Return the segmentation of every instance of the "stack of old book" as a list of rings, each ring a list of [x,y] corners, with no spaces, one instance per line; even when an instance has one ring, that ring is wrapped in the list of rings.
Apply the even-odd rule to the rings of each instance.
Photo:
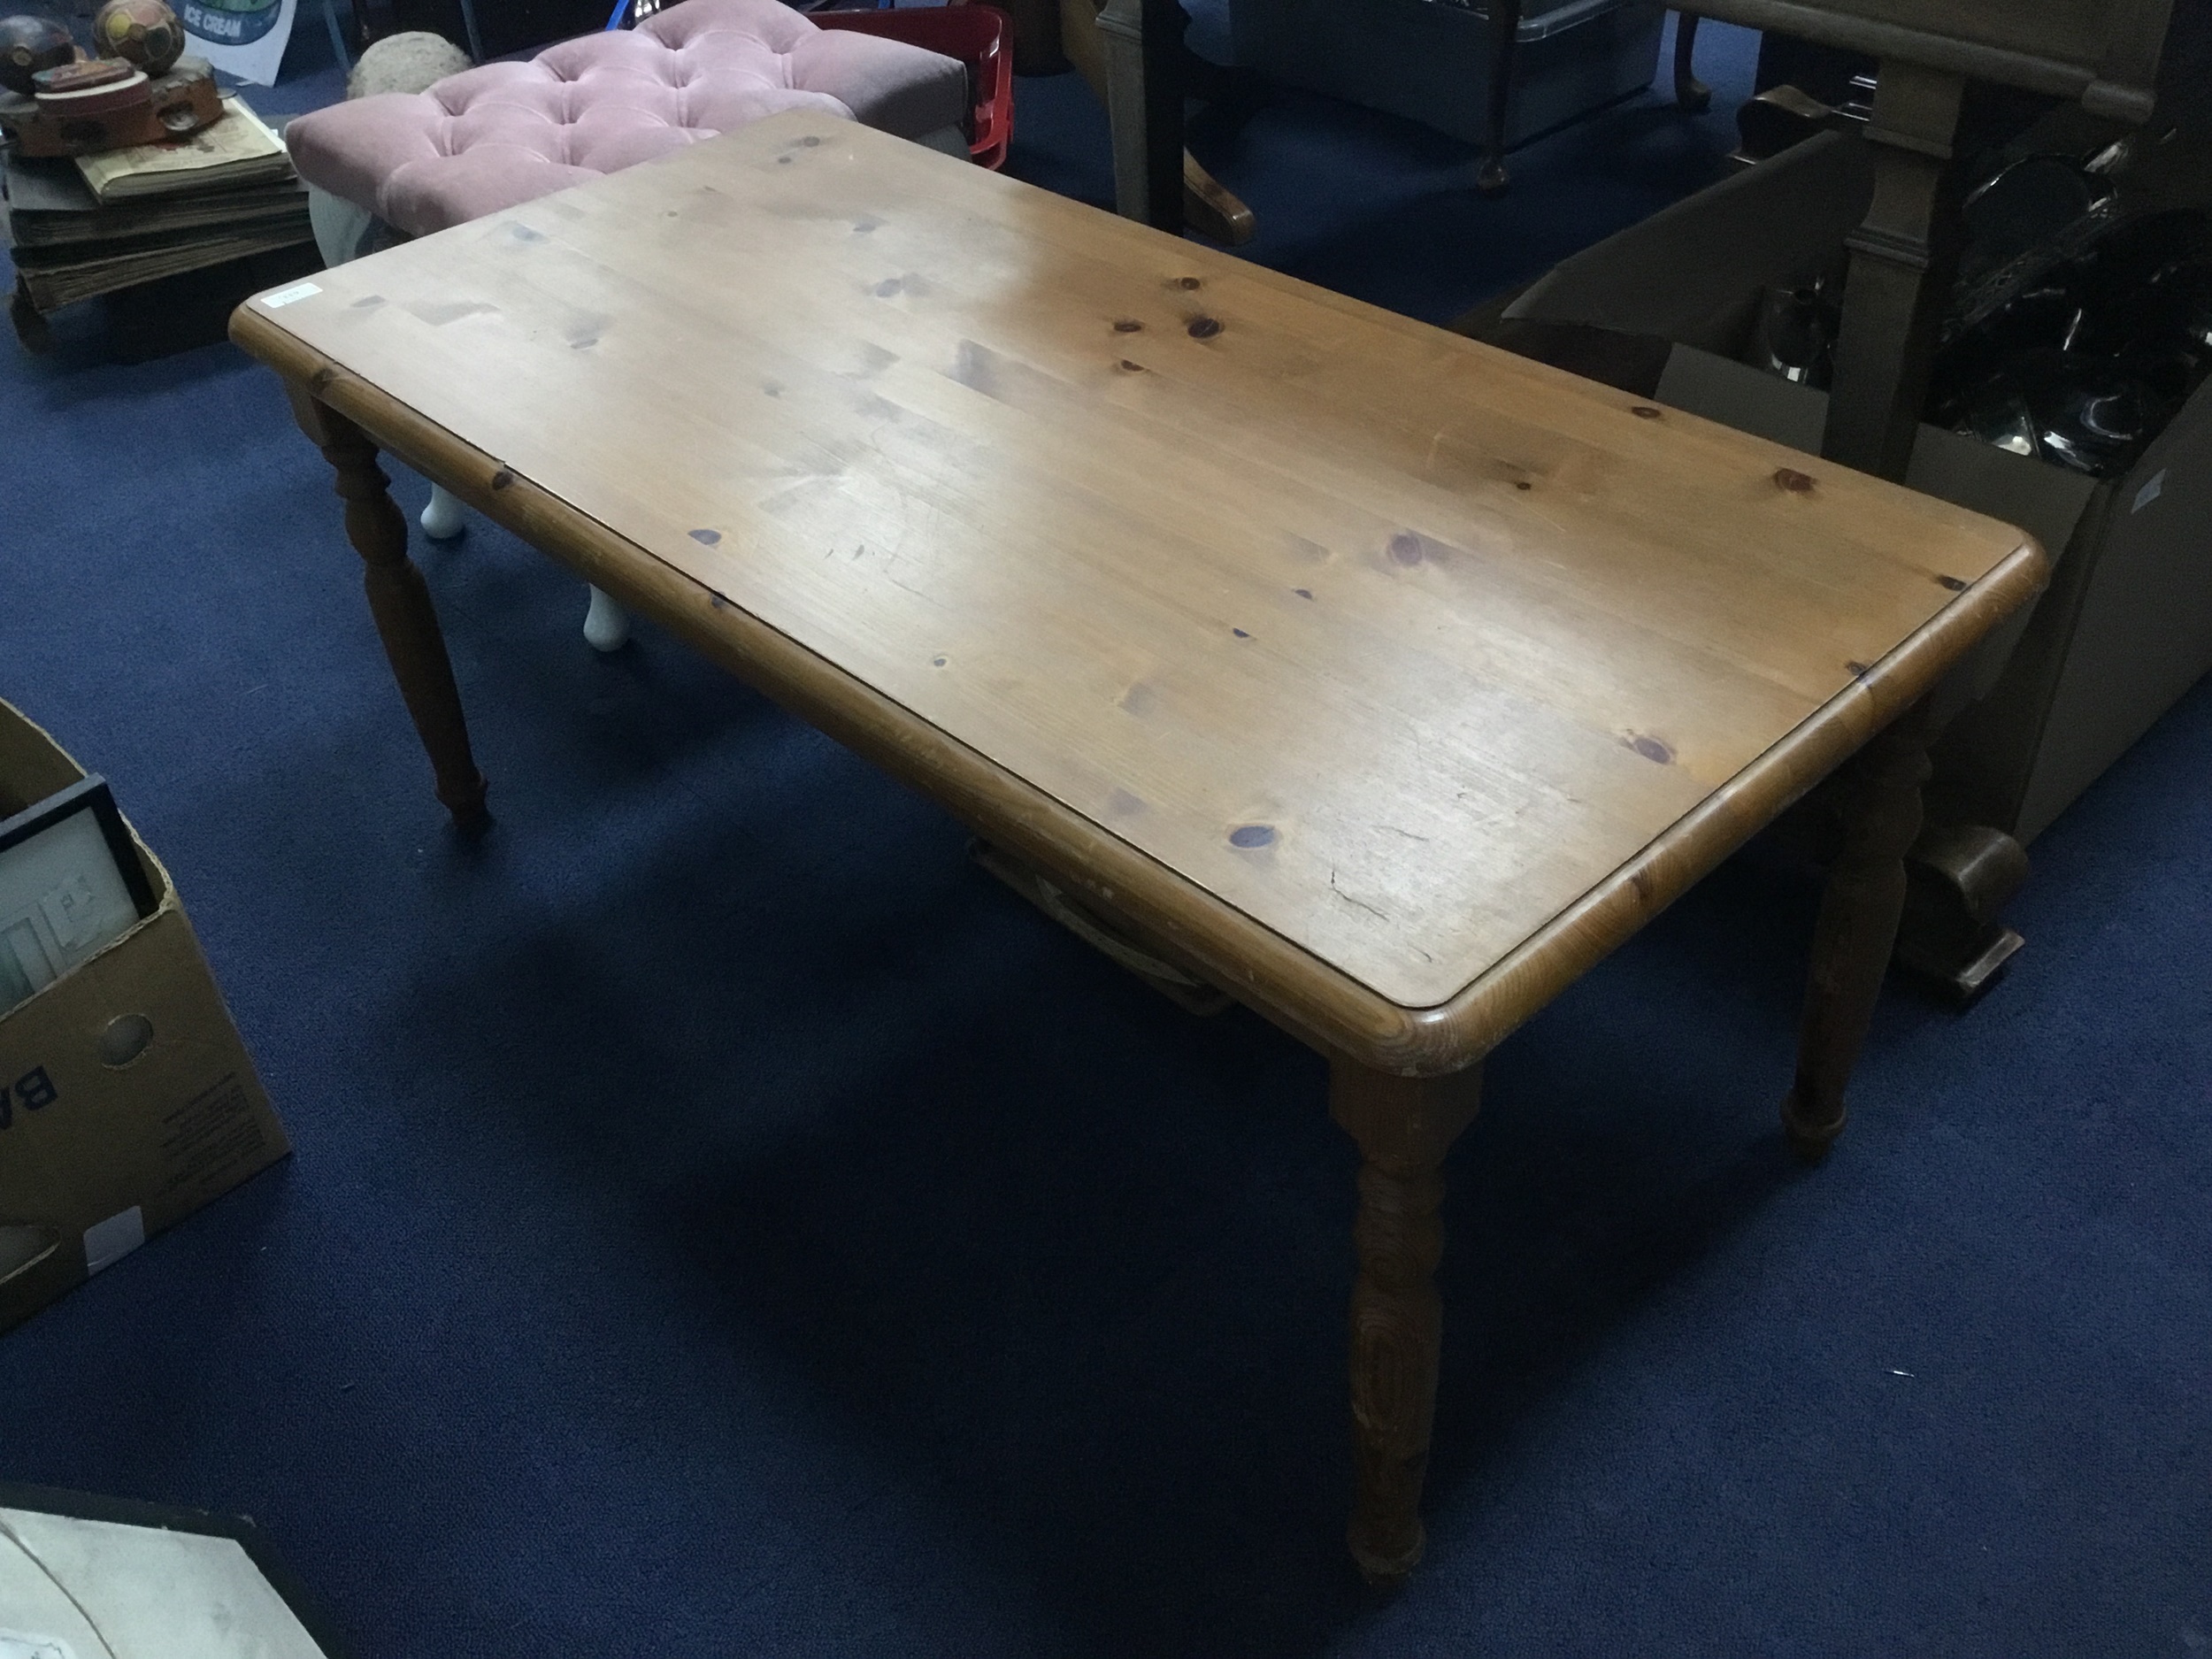
[[[42,315],[88,298],[311,240],[306,191],[294,175],[281,138],[239,99],[230,97],[223,119],[185,139],[64,159],[28,160],[10,154],[5,164],[8,234],[23,300]]]

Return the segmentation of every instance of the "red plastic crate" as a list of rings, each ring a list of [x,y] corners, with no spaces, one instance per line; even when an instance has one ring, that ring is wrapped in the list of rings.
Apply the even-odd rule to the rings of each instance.
[[[856,30],[905,42],[963,61],[969,69],[972,106],[970,124],[971,157],[980,165],[997,170],[1004,161],[1011,134],[1013,104],[1009,17],[989,4],[952,4],[899,9],[820,11],[808,15],[820,27]]]

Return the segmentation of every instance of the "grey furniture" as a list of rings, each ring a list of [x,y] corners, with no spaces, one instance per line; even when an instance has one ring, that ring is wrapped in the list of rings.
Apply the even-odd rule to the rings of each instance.
[[[1276,84],[1312,90],[1415,120],[1455,137],[1484,145],[1492,156],[1650,87],[1658,74],[1665,10],[1663,0],[1229,0],[1236,65]]]
[[[1901,963],[1963,998],[1984,987],[2019,943],[2001,910],[2027,872],[2024,849],[2212,666],[2212,384],[2204,386],[2125,472],[2098,480],[1927,425],[1916,427],[1903,482],[2030,530],[2055,557],[2053,584],[2016,632],[1959,687],[1926,792],[1929,826],[1916,849]],[[1760,294],[1800,286],[1827,268],[1876,204],[1879,149],[1858,135],[1833,131],[1816,137],[1572,257],[1509,301],[1463,319],[1462,330],[1589,373],[1667,403],[1817,454],[1833,429],[1832,397],[1751,367]],[[2124,186],[2139,213],[2183,207],[2212,210],[2212,150],[2181,140],[2143,146]]]
[[[1968,79],[2078,99],[2092,113],[2137,124],[2147,119],[2173,0],[1696,0],[1699,14],[1874,56],[1880,65],[1868,137],[1874,144],[1876,182],[1869,217],[1847,239],[1853,258],[1823,451],[1830,457],[1893,480],[1904,477],[1926,388],[1932,297],[1947,286],[1939,214]]]

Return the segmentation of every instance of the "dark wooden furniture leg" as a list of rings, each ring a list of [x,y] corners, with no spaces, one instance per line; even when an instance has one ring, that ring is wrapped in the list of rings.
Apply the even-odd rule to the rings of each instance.
[[[1948,199],[1952,152],[1965,91],[1962,77],[1892,58],[1880,64],[1867,137],[1873,146],[1876,187],[1866,219],[1846,238],[1850,257],[1823,450],[1825,457],[1894,482],[1905,480],[1927,386],[1941,300],[1949,287],[1958,214]]]
[[[1988,825],[1931,821],[1907,857],[1908,893],[1896,954],[1897,965],[1960,1008],[1970,1006],[1991,986],[2025,941],[2001,919],[2002,908],[2029,877],[2029,858],[2016,839]]]
[[[1688,113],[1702,113],[1710,107],[1712,90],[1695,77],[1694,67],[1694,45],[1699,24],[1697,14],[1678,11],[1673,66],[1674,94],[1678,108]]]
[[[1332,1115],[1357,1143],[1363,1158],[1355,1236],[1358,1269],[1350,1309],[1350,1384],[1357,1487],[1347,1540],[1356,1563],[1371,1583],[1386,1587],[1402,1582],[1421,1558],[1425,1540],[1419,1509],[1435,1407],[1440,1339],[1440,1304],[1432,1277],[1442,1247],[1440,1164],[1449,1146],[1477,1114],[1480,1088],[1479,1067],[1441,1079],[1409,1079],[1380,1073],[1340,1057],[1332,1069]]]
[[[1906,893],[1905,857],[1922,826],[1921,787],[1931,772],[1926,750],[1933,733],[1929,708],[1924,703],[1910,710],[1870,743],[1851,765],[1855,792],[1840,852],[1831,871],[1816,927],[1794,1084],[1782,1107],[1782,1123],[1793,1150],[1808,1164],[1820,1162],[1846,1124],[1847,1081],[1866,1035],[1894,944]]]
[[[1523,12],[1523,0],[1491,0],[1490,12],[1493,56],[1486,119],[1486,152],[1477,174],[1477,190],[1484,197],[1495,198],[1508,192],[1510,181],[1504,158],[1518,35]]]
[[[1173,234],[1183,229],[1184,147],[1183,143],[1182,19],[1176,0],[1108,0],[1098,14],[1097,26],[1105,48],[1108,111],[1114,156],[1117,212]]]
[[[1893,59],[1881,63],[1867,135],[1874,146],[1875,190],[1866,219],[1847,237],[1850,262],[1822,453],[1855,468],[1901,483],[1907,476],[1926,389],[1942,303],[1951,286],[1961,227],[1952,158],[1965,95],[1962,77]],[[1900,958],[1963,1003],[1977,997],[2023,941],[1996,914],[2026,872],[2026,853],[2012,837],[1987,825],[1947,825],[1914,859],[1919,871]]]
[[[303,388],[288,387],[297,423],[335,469],[335,492],[344,500],[347,536],[365,563],[365,587],[374,620],[403,696],[434,770],[437,796],[463,831],[478,831],[488,823],[486,781],[473,760],[461,704],[439,623],[424,579],[408,557],[406,519],[390,497],[375,445],[357,426],[314,399]]]

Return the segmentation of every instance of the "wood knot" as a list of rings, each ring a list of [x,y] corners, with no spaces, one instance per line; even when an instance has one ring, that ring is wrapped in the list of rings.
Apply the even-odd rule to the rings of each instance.
[[[1793,468],[1784,467],[1777,470],[1773,475],[1773,481],[1784,490],[1793,493],[1809,493],[1814,488],[1814,480],[1809,475]]]
[[[1142,331],[1143,325],[1140,320],[1126,319],[1116,320],[1112,326],[1115,332],[1124,334],[1131,334]]]
[[[1962,592],[1970,586],[1968,582],[1951,575],[1939,574],[1932,579],[1940,586],[1953,592]]]
[[[1132,373],[1142,372],[1144,366],[1132,360],[1125,358],[1119,361],[1118,367],[1123,371]]]
[[[1187,290],[1196,290],[1202,286],[1201,279],[1187,275],[1177,279],[1177,286]]]
[[[1272,826],[1262,824],[1248,824],[1235,826],[1227,837],[1232,845],[1242,849],[1256,849],[1271,845],[1276,840],[1276,832]]]
[[[311,380],[311,384],[315,390],[326,389],[338,376],[339,372],[334,365],[326,365],[315,372]]]
[[[1656,419],[1661,418],[1662,411],[1657,407],[1646,404],[1632,406],[1630,412],[1638,419]]]
[[[1533,488],[1529,480],[1516,480],[1513,486],[1517,490],[1528,491]]]
[[[718,544],[722,538],[719,531],[710,528],[697,528],[687,532],[689,537],[703,545],[710,546]]]
[[[1863,678],[1870,672],[1870,664],[1855,660],[1847,661],[1845,666],[1847,672],[1855,678]]]
[[[1659,764],[1670,764],[1674,758],[1674,752],[1669,745],[1660,739],[1647,734],[1637,734],[1622,738],[1623,742],[1639,756]]]
[[[511,487],[515,481],[515,474],[509,469],[503,467],[495,472],[491,480],[491,488],[495,491],[503,490]]]
[[[1216,319],[1202,316],[1192,320],[1187,326],[1187,332],[1191,337],[1202,340],[1218,335],[1223,330],[1223,324]]]

